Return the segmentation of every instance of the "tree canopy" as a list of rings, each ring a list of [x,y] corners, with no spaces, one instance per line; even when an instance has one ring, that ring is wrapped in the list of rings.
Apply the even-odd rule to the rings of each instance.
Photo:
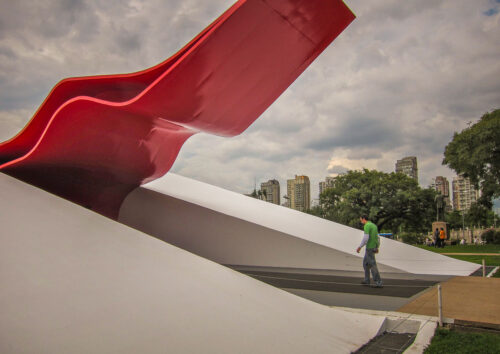
[[[415,180],[401,173],[386,173],[378,171],[365,169],[361,171],[350,171],[343,175],[338,176],[333,183],[333,187],[326,190],[320,195],[320,208],[311,212],[315,214],[340,223],[352,226],[359,226],[359,215],[367,214],[370,220],[378,226],[379,230],[383,229],[396,231],[401,224],[409,231],[427,231],[436,216],[436,209],[434,201],[436,193],[433,189],[421,189]]]
[[[255,188],[248,196],[252,197],[252,198],[264,200],[267,198],[267,194],[266,190],[258,190],[258,192]]]
[[[491,210],[492,204],[492,198],[500,197],[500,108],[488,113],[484,114],[477,123],[463,130],[459,133],[455,133],[453,139],[445,148],[443,164],[448,166],[459,174],[462,174],[470,179],[473,184],[482,191],[481,203]]]

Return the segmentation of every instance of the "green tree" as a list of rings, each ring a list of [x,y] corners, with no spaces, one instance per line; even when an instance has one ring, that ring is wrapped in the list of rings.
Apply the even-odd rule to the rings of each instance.
[[[320,203],[323,210],[322,213],[325,218],[350,226],[359,227],[359,216],[366,213],[379,229],[397,231],[401,224],[406,230],[418,232],[428,230],[436,215],[434,200],[436,192],[431,189],[421,189],[416,181],[401,173],[387,173],[365,169],[361,171],[351,171],[336,178],[332,187],[323,192],[320,197]]]
[[[488,227],[493,225],[494,221],[494,212],[488,209],[483,204],[479,203],[473,203],[467,213],[465,217],[469,225],[473,226],[484,227]]]
[[[481,235],[481,238],[487,242],[489,244],[500,244],[500,232],[493,229],[490,229],[486,231]]]
[[[452,212],[446,214],[445,219],[445,220],[448,224],[449,229],[462,229],[465,222],[465,216],[463,220],[462,214],[461,212],[457,210],[453,210]]]
[[[258,191],[255,189],[248,195],[253,198],[262,200],[266,200],[267,196],[267,191],[265,190],[258,190]]]
[[[401,239],[404,243],[415,245],[424,243],[425,238],[422,234],[413,232],[404,232],[399,235]]]
[[[443,164],[448,166],[459,174],[462,174],[470,179],[473,184],[483,192],[479,202],[490,210],[492,206],[492,198],[500,196],[500,108],[488,113],[484,114],[477,123],[463,130],[459,133],[455,133],[453,139],[445,148]]]
[[[306,210],[306,213],[316,216],[324,218],[325,217],[324,213],[324,209],[319,205],[317,205],[312,207],[308,210]]]

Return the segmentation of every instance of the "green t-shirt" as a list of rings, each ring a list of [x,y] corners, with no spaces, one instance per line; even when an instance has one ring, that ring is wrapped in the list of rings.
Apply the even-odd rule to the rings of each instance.
[[[379,243],[378,230],[376,225],[369,221],[367,221],[364,226],[364,233],[369,235],[369,238],[367,243],[366,246],[367,249],[372,249],[377,248],[379,247]]]

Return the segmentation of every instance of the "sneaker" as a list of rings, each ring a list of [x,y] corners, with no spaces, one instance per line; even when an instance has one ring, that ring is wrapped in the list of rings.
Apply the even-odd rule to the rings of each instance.
[[[383,288],[383,284],[381,283],[379,284],[375,284],[371,287],[376,288]]]
[[[370,284],[370,282],[365,281],[361,281],[361,284],[367,286],[371,285]]]

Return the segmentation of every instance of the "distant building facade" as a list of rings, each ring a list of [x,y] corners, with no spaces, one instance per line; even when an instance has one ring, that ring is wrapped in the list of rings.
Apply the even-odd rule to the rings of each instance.
[[[398,173],[402,173],[414,179],[418,182],[418,172],[417,159],[414,155],[409,157],[405,157],[401,160],[397,160],[395,167],[395,172]]]
[[[479,199],[479,191],[476,190],[473,185],[468,178],[459,175],[453,179],[452,183],[453,197],[453,209],[460,211],[465,211],[469,209],[473,203]]]
[[[287,180],[287,192],[288,206],[293,209],[301,211],[306,211],[310,209],[310,181],[308,177],[303,175],[298,177],[296,174],[295,179]]]
[[[333,177],[327,176],[324,181],[319,182],[319,195],[320,195],[327,189],[333,187],[334,183],[336,177]]]
[[[275,204],[280,205],[280,186],[279,181],[273,179],[266,182],[261,183],[261,193],[263,200]]]
[[[449,182],[446,177],[441,176],[437,176],[437,177],[432,179],[431,188],[435,189],[438,192],[442,195],[445,203],[445,210],[450,211],[452,207],[451,203],[450,192]]]

